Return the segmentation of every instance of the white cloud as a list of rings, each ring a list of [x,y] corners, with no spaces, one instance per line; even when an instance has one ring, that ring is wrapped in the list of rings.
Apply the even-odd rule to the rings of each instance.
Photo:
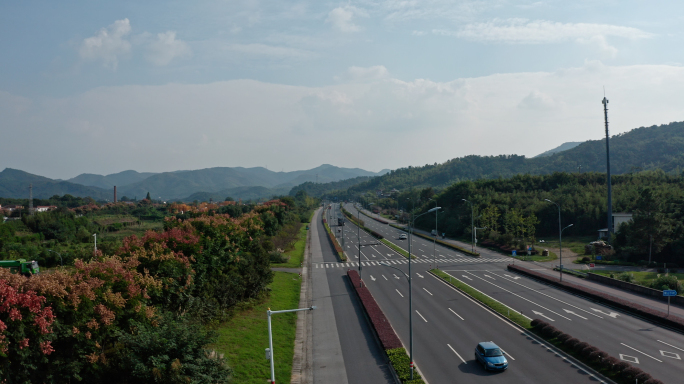
[[[379,66],[363,67],[353,66],[348,68],[346,72],[341,76],[336,76],[335,78],[336,80],[347,81],[359,82],[374,81],[388,78],[389,74],[388,70],[382,65],[377,65]]]
[[[439,82],[422,79],[403,81],[387,77],[385,67],[349,68],[348,75],[380,77],[382,81],[352,82],[322,87],[292,86],[245,80],[198,84],[137,85],[97,88],[79,95],[49,100],[25,100],[0,91],[0,100],[14,100],[24,113],[0,113],[0,127],[13,127],[3,132],[3,140],[14,144],[0,152],[0,164],[54,177],[69,177],[82,172],[110,173],[127,169],[162,171],[220,166],[252,166],[276,163],[288,169],[308,169],[322,163],[377,169],[432,163],[470,154],[488,155],[512,153],[534,155],[567,141],[580,141],[599,138],[603,135],[602,84],[610,101],[611,133],[616,134],[638,127],[684,120],[684,67],[659,65],[610,66],[591,60],[583,66],[550,72],[509,73]],[[329,145],[332,140],[342,148],[354,148],[354,157],[347,151],[301,151],[292,149],[313,148]],[[25,137],[37,137],[41,140],[26,141]],[[79,151],[66,151],[62,148],[79,148]]]
[[[227,49],[233,51],[251,55],[262,56],[267,56],[281,58],[289,58],[308,59],[316,56],[316,54],[310,51],[290,47],[269,45],[258,43],[253,43],[251,44],[233,44],[227,47]]]
[[[79,52],[81,58],[86,60],[97,61],[101,61],[105,67],[116,71],[120,57],[129,53],[131,49],[131,44],[125,37],[131,33],[131,25],[127,18],[122,20],[118,20],[106,28],[102,28],[96,35],[85,39],[82,43]]]
[[[186,42],[176,39],[176,32],[168,31],[167,32],[158,34],[156,39],[148,45],[148,51],[145,58],[150,62],[158,66],[163,66],[167,65],[175,58],[186,58],[192,56],[192,51]]]
[[[636,28],[604,24],[580,23],[561,23],[542,20],[534,21],[529,21],[525,19],[495,19],[489,22],[469,24],[457,31],[434,29],[433,33],[440,35],[451,36],[477,41],[503,43],[531,44],[552,43],[582,39],[594,39],[598,36],[604,36],[619,37],[629,39],[640,39],[652,37],[652,34]]]
[[[577,39],[577,42],[595,47],[604,58],[616,58],[618,51],[615,47],[610,45],[606,40],[605,36],[600,35],[596,35],[589,38],[581,38]]]
[[[351,6],[346,6],[344,7],[339,7],[332,10],[328,15],[326,22],[331,23],[334,28],[342,32],[357,32],[361,30],[361,27],[353,23],[352,18],[355,16],[368,16],[364,10]]]

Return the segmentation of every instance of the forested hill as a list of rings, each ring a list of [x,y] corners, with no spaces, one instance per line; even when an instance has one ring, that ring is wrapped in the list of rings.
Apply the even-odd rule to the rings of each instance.
[[[555,172],[577,172],[580,165],[582,172],[605,172],[606,168],[605,140],[586,141],[576,147],[550,156],[535,158],[513,155],[487,156],[469,156],[453,159],[441,164],[427,165],[420,167],[401,168],[350,187],[347,192],[352,195],[378,189],[387,190],[394,188],[401,190],[412,188],[430,187],[443,188],[459,181],[508,177],[518,174],[549,174]],[[636,128],[626,133],[612,136],[610,141],[611,159],[611,173],[622,174],[636,171],[660,169],[664,171],[677,173],[684,169],[684,122],[674,122],[666,125]]]

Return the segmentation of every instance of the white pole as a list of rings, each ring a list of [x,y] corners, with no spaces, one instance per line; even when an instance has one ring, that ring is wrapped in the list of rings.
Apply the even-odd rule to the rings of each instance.
[[[92,235],[94,238],[94,251],[96,254],[97,250],[97,235],[96,233]]]
[[[267,309],[268,319],[268,326],[269,338],[270,358],[270,362],[271,380],[271,384],[275,384],[274,363],[274,353],[272,339],[271,315],[271,313],[270,308],[268,311]]]

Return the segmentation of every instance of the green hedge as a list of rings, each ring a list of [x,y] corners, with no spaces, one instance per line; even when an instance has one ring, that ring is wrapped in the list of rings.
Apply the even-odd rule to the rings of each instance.
[[[478,257],[481,255],[477,252],[473,252],[455,245],[447,242],[442,241],[438,239],[435,239],[437,243],[444,246],[464,253],[467,255],[474,257]],[[425,235],[414,231],[412,234],[426,239],[433,240],[432,236]],[[388,224],[391,226],[398,229],[408,232],[406,228],[404,227],[393,224]]]
[[[404,250],[396,245],[385,239],[380,239],[380,241],[384,243],[387,246],[401,255],[407,258],[409,256],[408,252]],[[415,254],[414,256],[413,254],[412,259],[416,259],[416,258]]]
[[[336,238],[332,232],[330,228],[326,222],[324,222],[324,225],[335,250],[340,260],[340,261],[345,262],[347,261],[347,257],[342,248],[339,244]]]
[[[403,348],[392,349],[386,350],[388,356],[391,364],[400,380],[404,384],[423,384],[425,383],[417,371],[417,369],[414,369],[414,379],[410,380],[410,359],[405,349]]]

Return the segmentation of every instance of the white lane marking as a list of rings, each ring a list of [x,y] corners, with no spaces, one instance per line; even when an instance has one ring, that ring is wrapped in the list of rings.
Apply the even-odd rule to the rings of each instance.
[[[395,274],[392,275],[397,279],[401,279]]]
[[[462,320],[464,320],[463,318],[450,308],[448,308],[450,311]]]
[[[388,280],[384,275],[380,275],[386,280]]]
[[[684,349],[682,349],[678,347],[672,345],[660,340],[657,340],[657,341],[669,346],[673,348],[677,349],[681,351],[684,351]]]
[[[447,344],[447,345],[459,358],[464,364],[468,364],[467,363],[454,349],[450,344]]]
[[[515,280],[520,279],[520,277],[518,276],[511,276],[507,274],[504,274],[504,276],[506,276]]]
[[[532,310],[533,313],[539,316],[541,316],[551,321],[555,321],[555,320],[550,318],[546,316],[542,313],[534,310]]]
[[[415,274],[421,278],[424,278],[424,276],[418,273]]]
[[[426,292],[432,296],[433,296],[433,294],[427,290],[427,289],[423,287],[423,288]]]
[[[415,311],[426,323],[427,321],[418,310]]]
[[[395,289],[395,290],[403,299],[404,296],[397,290],[399,289]]]
[[[567,320],[572,321],[571,319],[558,313],[551,310],[522,296],[505,289],[476,275],[470,272],[465,272],[492,285],[511,294],[531,303],[536,305],[543,309],[544,309],[548,311]]]
[[[317,264],[315,264],[315,268],[319,268],[319,265]]]
[[[619,355],[621,360],[627,361],[631,363],[634,363],[639,364],[639,359],[636,357],[628,355],[620,354]]]
[[[509,353],[505,351],[501,348],[500,348],[503,353],[507,355],[513,360],[515,361],[515,357],[514,359]]]
[[[562,309],[567,313],[572,314],[585,320],[589,320],[587,318],[582,316],[578,314],[573,311],[568,310],[566,309]]]
[[[472,281],[473,280],[469,277],[465,275],[463,275],[461,276],[467,279]]]
[[[662,361],[645,353],[638,350],[634,348],[623,343],[620,343],[620,344],[633,350],[642,354],[655,360],[659,362],[663,362]]]
[[[496,279],[488,275],[484,275],[484,276],[489,278],[493,280],[497,280]]]
[[[375,281],[377,279],[375,278],[374,278],[371,274],[370,276],[372,281]]]
[[[325,264],[325,267],[328,268],[329,268],[329,264]]]
[[[594,311],[603,314],[607,316],[609,316],[613,318],[618,318],[616,317],[620,315],[619,314],[615,312],[610,311],[609,313],[603,312],[603,311],[599,309],[589,307]]]
[[[661,355],[665,357],[681,360],[679,354],[672,352],[660,350]]]

